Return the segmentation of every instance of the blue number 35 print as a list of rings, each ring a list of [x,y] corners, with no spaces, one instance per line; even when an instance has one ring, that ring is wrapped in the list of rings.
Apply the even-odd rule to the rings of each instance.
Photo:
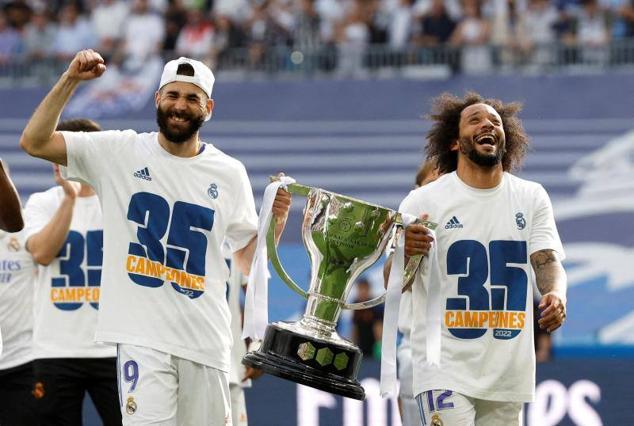
[[[137,232],[138,242],[131,242],[129,246],[127,265],[128,276],[136,284],[147,287],[161,287],[165,281],[169,281],[175,290],[191,298],[198,298],[204,293],[205,285],[207,238],[205,231],[211,231],[214,221],[214,211],[206,207],[180,201],[175,202],[172,209],[164,198],[158,195],[146,192],[138,192],[131,197],[127,218],[138,225]],[[161,241],[167,233],[166,248]]]
[[[103,230],[86,231],[86,238],[79,232],[71,230],[58,255],[60,276],[52,278],[51,299],[54,305],[61,310],[71,311],[79,309],[87,301],[93,308],[98,309],[99,292],[103,254]],[[84,258],[87,265],[83,268]]]
[[[445,323],[452,335],[464,339],[474,339],[485,335],[488,329],[493,329],[493,336],[497,339],[512,339],[520,333],[526,322],[526,305],[528,286],[528,277],[522,266],[527,264],[527,241],[497,240],[489,242],[488,250],[481,242],[474,240],[461,240],[453,243],[447,253],[447,275],[459,275],[457,282],[457,293],[459,297],[449,297],[446,302]],[[484,286],[490,280],[489,288]]]

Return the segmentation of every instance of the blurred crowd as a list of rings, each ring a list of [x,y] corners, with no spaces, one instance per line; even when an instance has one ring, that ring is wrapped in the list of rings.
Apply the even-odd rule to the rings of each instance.
[[[112,62],[134,68],[157,54],[167,59],[182,55],[201,59],[214,69],[231,60],[232,52],[241,51],[249,66],[256,66],[276,51],[293,52],[289,59],[294,62],[315,62],[314,67],[325,70],[352,70],[367,62],[367,51],[375,46],[390,54],[392,63],[406,62],[405,53],[413,50],[433,52],[436,46],[446,46],[460,52],[458,56],[437,58],[438,62],[445,62],[462,71],[486,71],[496,62],[531,63],[539,64],[551,62],[552,44],[575,46],[577,55],[596,62],[608,60],[605,47],[612,41],[634,36],[634,7],[631,0],[272,0],[4,0],[0,16],[0,64],[48,59],[67,60],[82,48],[95,48]]]

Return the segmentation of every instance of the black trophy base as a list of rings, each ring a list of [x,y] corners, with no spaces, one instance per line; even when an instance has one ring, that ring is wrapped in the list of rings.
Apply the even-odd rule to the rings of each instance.
[[[327,341],[303,335],[272,324],[267,327],[260,350],[246,354],[242,361],[245,365],[261,369],[266,373],[285,379],[331,393],[354,399],[365,400],[365,391],[356,378],[362,357],[361,351],[357,348],[352,348]]]

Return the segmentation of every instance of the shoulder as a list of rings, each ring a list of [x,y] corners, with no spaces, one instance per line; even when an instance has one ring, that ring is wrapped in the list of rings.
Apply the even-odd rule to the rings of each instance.
[[[507,172],[505,172],[506,179],[511,189],[514,193],[520,192],[525,194],[528,196],[548,196],[544,188],[540,183],[533,181],[527,180],[511,174]]]
[[[55,204],[59,203],[63,194],[63,189],[59,186],[55,186],[45,191],[34,193],[29,196],[26,206],[38,206]]]
[[[202,155],[204,155],[207,160],[221,162],[223,165],[223,170],[225,170],[229,173],[233,172],[234,173],[246,174],[246,169],[241,161],[225,153],[213,145],[209,143],[205,143],[205,149]]]
[[[428,199],[436,194],[444,192],[447,188],[453,184],[453,179],[452,177],[453,173],[449,173],[439,177],[438,179],[423,186],[415,189],[411,191],[406,198],[410,200],[419,200]]]

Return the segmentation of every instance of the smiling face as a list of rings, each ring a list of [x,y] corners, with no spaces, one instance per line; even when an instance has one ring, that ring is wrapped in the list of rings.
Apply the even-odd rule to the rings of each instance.
[[[177,143],[183,143],[190,139],[200,128],[213,107],[213,101],[209,100],[203,90],[194,84],[183,82],[173,82],[166,85],[156,94],[157,112],[157,122],[161,132],[170,142]]]
[[[481,103],[477,103],[466,107],[461,113],[459,125],[459,137],[456,144],[453,149],[458,151],[476,164],[483,167],[493,167],[500,164],[504,155],[506,143],[502,120],[500,116],[494,108],[489,105]]]

